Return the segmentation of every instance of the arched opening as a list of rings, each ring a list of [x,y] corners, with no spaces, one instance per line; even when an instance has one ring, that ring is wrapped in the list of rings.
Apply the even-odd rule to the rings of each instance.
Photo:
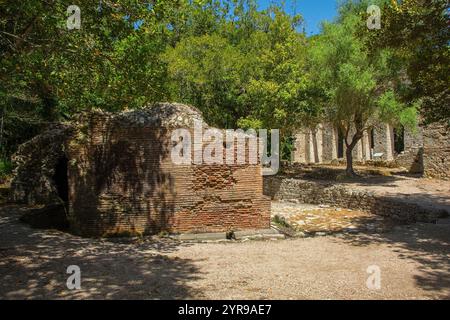
[[[375,130],[372,128],[370,132],[370,148],[372,151],[375,147]]]
[[[20,218],[21,221],[30,225],[35,228],[48,229],[68,230],[69,226],[69,223],[66,216],[69,197],[68,178],[68,159],[65,157],[61,157],[56,164],[54,173],[52,178],[56,188],[59,198],[65,203],[51,203],[43,207],[30,210]]]
[[[68,159],[65,157],[61,157],[58,161],[55,167],[55,171],[53,177],[58,194],[61,200],[62,200],[67,204],[69,200],[68,174]]]
[[[399,126],[401,127],[394,128],[394,149],[397,155],[401,153],[405,150],[404,135],[404,128],[403,126]]]

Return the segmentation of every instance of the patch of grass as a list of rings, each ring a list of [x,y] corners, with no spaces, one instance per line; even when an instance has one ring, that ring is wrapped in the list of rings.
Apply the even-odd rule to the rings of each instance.
[[[169,232],[165,231],[161,231],[160,233],[159,231],[158,237],[162,238],[166,238],[170,236]]]
[[[13,168],[13,167],[12,163],[8,160],[6,160],[2,159],[1,161],[0,159],[0,185],[6,184],[10,179],[12,174]]]
[[[348,180],[348,176],[344,173],[342,174],[338,174],[335,179],[337,181],[343,181]]]
[[[296,229],[291,225],[287,222],[285,218],[278,215],[275,215],[272,219],[272,225],[287,237],[295,237],[296,231]]]
[[[272,221],[274,224],[284,228],[292,228],[290,224],[287,222],[285,218],[278,215],[275,215],[272,219]]]
[[[392,174],[389,170],[383,169],[367,169],[367,173],[371,175],[380,176],[388,177],[392,176]]]

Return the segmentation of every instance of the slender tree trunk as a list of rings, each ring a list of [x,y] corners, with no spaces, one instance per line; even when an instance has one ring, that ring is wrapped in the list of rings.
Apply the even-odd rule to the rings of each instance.
[[[3,158],[4,158],[5,153],[5,149],[3,145],[3,139],[4,125],[5,109],[7,107],[2,108],[2,113],[0,125],[0,153],[1,151],[0,157]]]
[[[346,175],[350,177],[356,176],[356,173],[354,172],[353,165],[353,146],[351,149],[349,145],[346,150]]]
[[[345,132],[346,156],[347,167],[346,168],[346,175],[350,177],[357,176],[353,168],[353,151],[358,142],[362,139],[363,135],[364,125],[365,121],[363,121],[362,114],[354,114],[354,122],[353,124],[355,129],[355,133],[353,135],[350,144],[348,139],[351,126],[349,122],[345,127],[346,131]]]
[[[363,135],[362,131],[359,130],[353,135],[351,143],[348,144],[346,138],[346,164],[347,162],[346,171],[346,175],[350,177],[352,177],[356,176],[356,174],[353,168],[353,151],[358,142],[359,141],[360,141]]]

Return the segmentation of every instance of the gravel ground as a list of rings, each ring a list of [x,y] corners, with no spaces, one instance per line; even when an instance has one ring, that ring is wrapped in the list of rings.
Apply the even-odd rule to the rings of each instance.
[[[31,229],[17,221],[21,211],[16,207],[0,208],[0,299],[191,299],[195,298],[204,299],[450,299],[450,224],[445,225],[417,224],[397,227],[386,233],[320,237],[290,240],[217,243],[180,243],[169,240],[147,239],[135,242],[111,241],[80,238],[56,231]],[[70,265],[78,265],[81,269],[81,290],[70,291],[66,287],[66,268]],[[368,277],[367,268],[372,265],[378,265],[381,271],[381,290],[368,290],[366,283]]]

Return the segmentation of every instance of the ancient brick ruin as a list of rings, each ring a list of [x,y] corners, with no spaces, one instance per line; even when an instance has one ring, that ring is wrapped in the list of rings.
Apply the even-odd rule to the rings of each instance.
[[[171,159],[170,151],[172,146],[171,133],[175,128],[186,128],[192,131],[194,120],[202,120],[201,113],[193,107],[177,104],[165,103],[134,111],[129,111],[116,114],[98,111],[83,114],[75,123],[60,125],[37,137],[21,147],[15,158],[18,165],[12,187],[13,200],[29,203],[47,203],[57,201],[67,201],[69,226],[73,232],[86,236],[106,236],[116,234],[153,234],[161,232],[222,232],[253,229],[265,229],[270,227],[270,199],[263,195],[263,180],[260,163],[252,164],[218,165],[194,164],[176,165]]]
[[[435,124],[417,128],[415,132],[395,128],[391,125],[382,123],[377,125],[370,131],[365,131],[363,137],[356,146],[353,152],[354,160],[362,162],[371,161],[380,161],[389,162],[405,168],[412,173],[422,173],[426,176],[446,179],[450,178],[450,140],[448,136],[448,129],[446,125]],[[296,135],[295,146],[292,159],[294,163],[329,163],[336,160],[345,158],[345,145],[343,136],[336,127],[331,124],[323,123],[312,129],[308,128],[300,130]]]

